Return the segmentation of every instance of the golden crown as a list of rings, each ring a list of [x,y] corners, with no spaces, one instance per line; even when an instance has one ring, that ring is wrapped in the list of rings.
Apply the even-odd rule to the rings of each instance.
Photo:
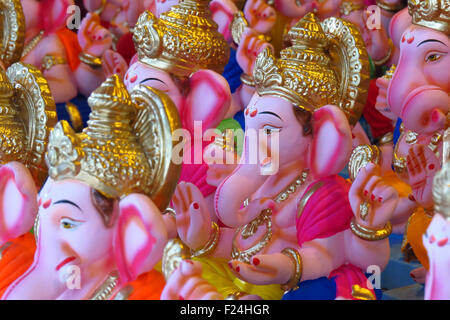
[[[427,0],[423,1],[413,0],[408,0],[408,9],[409,13],[412,17],[412,21],[414,24],[434,29],[435,30],[443,32],[447,35],[450,35],[450,0]]]
[[[162,14],[158,20],[149,10],[141,14],[134,28],[133,37],[139,60],[154,67],[170,72],[185,78],[200,69],[211,69],[221,74],[229,59],[229,47],[222,34],[218,33],[218,26],[212,19],[211,13],[208,7],[209,0],[181,0],[179,4],[171,7],[171,10]]]
[[[47,177],[47,169],[44,156],[50,130],[56,124],[56,107],[48,86],[47,82],[39,70],[32,66],[20,62],[12,65],[7,69],[6,73],[0,69],[0,163],[3,164],[12,161],[19,161],[28,167],[38,187],[41,185]]]
[[[311,112],[327,104],[334,104],[340,107],[346,114],[351,124],[355,124],[360,116],[366,100],[369,81],[369,62],[364,43],[356,27],[352,24],[338,18],[329,18],[320,23],[313,13],[307,13],[289,32],[287,36],[292,45],[280,52],[280,59],[276,59],[268,48],[258,56],[255,63],[253,75],[259,95],[274,95],[285,99],[297,106]]]
[[[2,30],[0,33],[0,59],[6,67],[20,60],[24,45],[25,39],[25,19],[22,8],[21,1],[19,0],[0,0],[0,29]]]
[[[146,87],[140,86],[130,95],[117,75],[113,75],[94,91],[88,99],[88,103],[92,109],[87,127],[79,134],[75,133],[66,121],[60,121],[51,133],[46,157],[49,175],[54,180],[73,179],[81,181],[111,198],[121,198],[131,193],[143,193],[153,198],[156,205],[162,209],[167,206],[179,175],[179,166],[171,165],[172,131],[180,127],[178,115],[172,101],[162,92]]]

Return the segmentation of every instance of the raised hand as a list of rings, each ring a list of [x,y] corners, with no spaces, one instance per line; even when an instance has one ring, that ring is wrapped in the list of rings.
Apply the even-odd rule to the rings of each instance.
[[[392,120],[392,122],[393,122],[397,121],[397,117],[391,110],[388,104],[387,99],[387,92],[390,80],[389,78],[385,77],[381,77],[376,80],[376,84],[378,88],[378,93],[375,105],[375,109],[381,113],[384,116]]]
[[[109,30],[102,27],[100,22],[100,18],[97,14],[89,12],[86,16],[82,21],[77,35],[80,46],[83,52],[91,55],[97,57],[101,57],[107,49],[111,48],[112,42],[112,36]]]
[[[110,49],[107,49],[103,55],[102,62],[103,60],[102,67],[106,78],[108,78],[114,74],[117,74],[122,79],[124,78],[126,71],[127,73],[128,66],[124,58],[117,52]]]
[[[380,170],[379,166],[369,162],[365,167],[360,170],[355,179],[349,191],[349,198],[352,210],[358,224],[369,228],[378,230],[383,228],[391,218],[398,203],[398,193],[393,187],[385,183],[380,176]]]
[[[211,225],[211,219],[209,209],[201,192],[194,184],[187,182],[179,182],[172,199],[174,209],[176,212],[176,220],[178,233],[181,240],[192,249],[196,250],[204,246],[208,241],[212,232]]]
[[[258,54],[268,48],[274,51],[273,47],[266,41],[261,39],[256,31],[250,28],[246,28],[243,34],[236,54],[236,58],[239,65],[246,74],[252,75],[255,61]]]
[[[230,268],[237,277],[250,283],[258,285],[273,284],[286,284],[293,275],[294,265],[291,259],[283,253],[273,253],[271,254],[261,254],[253,256],[249,264],[236,260],[231,260],[229,263]]]
[[[202,268],[200,263],[189,260],[185,260],[180,263],[180,265],[169,278],[161,295],[161,300],[223,300],[223,297],[214,287],[201,277],[202,273]]]
[[[23,164],[16,162],[12,162],[0,167],[0,246],[7,241],[15,238],[29,231],[32,227],[38,210],[37,195],[37,191],[33,180],[28,170]]]
[[[367,21],[370,16],[376,12],[365,9],[362,14],[362,26],[365,30],[361,30],[363,34],[364,41],[366,45],[367,50],[371,58],[375,60],[381,60],[386,57],[390,49],[389,40],[388,35],[381,22],[377,25],[368,25]]]
[[[243,10],[245,17],[249,23],[251,28],[255,30],[256,32],[264,34],[268,32],[274,26],[276,19],[276,13],[274,9],[263,0],[247,0]]]
[[[432,188],[434,176],[440,168],[439,160],[429,148],[420,144],[412,145],[406,158],[407,162],[407,168],[409,176],[409,183],[412,189],[412,194],[418,203],[425,208],[433,208]]]

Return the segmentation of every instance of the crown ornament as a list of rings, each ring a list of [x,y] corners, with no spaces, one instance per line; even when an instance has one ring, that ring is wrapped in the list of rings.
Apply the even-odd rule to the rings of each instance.
[[[133,39],[140,61],[149,65],[169,72],[181,77],[188,77],[194,72],[201,69],[210,69],[221,74],[229,59],[229,47],[222,34],[218,33],[218,26],[214,21],[208,6],[210,0],[181,0],[179,4],[171,7],[171,10],[162,14],[159,19],[149,10],[141,14],[133,30]]]
[[[7,67],[20,60],[24,46],[25,38],[25,19],[22,8],[21,1],[19,0],[0,0],[0,27],[2,31],[0,33],[0,59],[6,68]]]
[[[45,164],[45,152],[50,131],[56,123],[56,107],[47,83],[41,72],[33,66],[19,62],[10,66],[6,72],[0,69],[0,165],[13,161],[18,161],[27,166],[37,186],[41,186],[47,176],[47,168]]]
[[[167,144],[167,136],[171,135],[172,131],[180,127],[178,115],[172,101],[162,92],[146,87],[140,86],[131,95],[116,74],[106,80],[101,86],[94,91],[88,99],[88,103],[92,109],[87,126],[81,133],[76,134],[66,121],[60,121],[51,133],[46,158],[49,176],[55,180],[74,179],[85,183],[110,198],[121,198],[132,193],[142,193],[152,197],[158,207],[165,208],[175,187],[179,174],[179,167],[170,164],[171,141]]]
[[[410,16],[411,14],[413,24],[414,24],[426,27],[445,33],[446,35],[450,35],[450,0],[426,0],[422,1],[416,0],[408,0],[408,9]]]
[[[328,18],[321,23],[313,13],[308,13],[289,31],[288,36],[291,46],[282,50],[279,59],[275,58],[269,49],[259,54],[256,60],[253,74],[258,95],[275,95],[287,100],[296,106],[310,112],[327,104],[335,104],[343,110],[351,124],[355,124],[361,115],[367,96],[369,81],[369,60],[361,35],[354,25],[339,18]]]

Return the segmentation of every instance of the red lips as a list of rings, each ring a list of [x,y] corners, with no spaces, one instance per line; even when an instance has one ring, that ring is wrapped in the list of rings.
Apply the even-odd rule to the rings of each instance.
[[[76,259],[76,258],[72,256],[73,257],[69,257],[65,259],[59,264],[57,265],[56,270],[57,271],[62,268],[65,264],[69,263],[74,260]]]

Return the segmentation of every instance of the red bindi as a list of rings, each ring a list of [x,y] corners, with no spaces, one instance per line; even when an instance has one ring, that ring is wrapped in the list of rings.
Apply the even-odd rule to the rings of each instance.
[[[51,199],[48,200],[43,203],[43,208],[46,209],[50,206],[51,202]]]
[[[253,258],[253,264],[256,266],[260,264],[260,260],[257,258]]]
[[[251,118],[252,117],[255,117],[257,114],[257,109],[256,109],[254,110],[250,113]]]
[[[433,170],[435,167],[435,165],[433,164],[431,164],[428,166],[429,170]]]
[[[197,204],[195,201],[193,205],[194,209],[198,210],[199,208],[198,202]]]

